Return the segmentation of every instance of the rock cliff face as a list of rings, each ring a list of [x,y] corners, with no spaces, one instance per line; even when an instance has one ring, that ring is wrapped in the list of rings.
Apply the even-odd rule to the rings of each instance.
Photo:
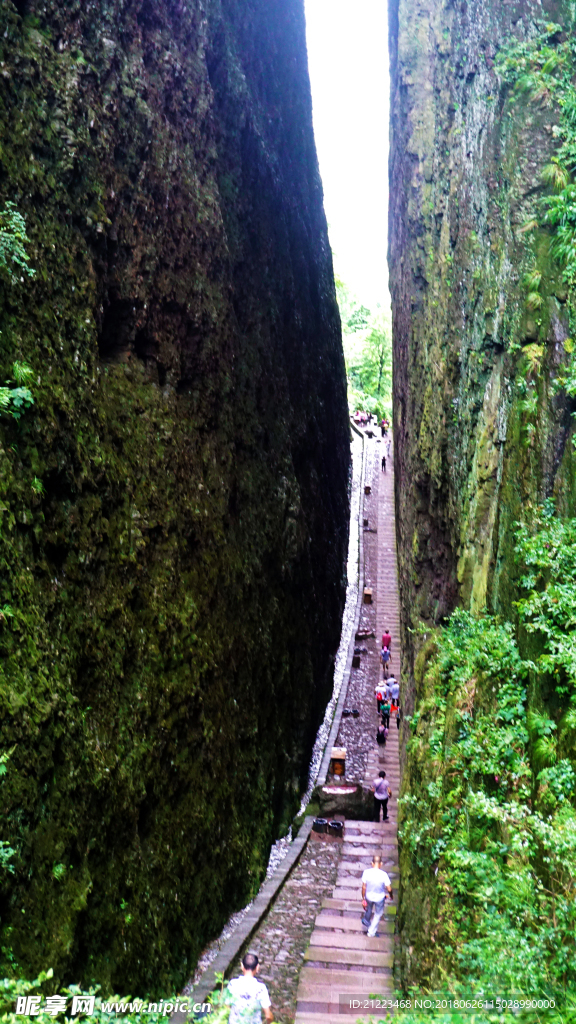
[[[14,873],[2,875],[2,947],[26,972],[53,966],[56,977],[145,994],[181,984],[204,942],[247,897],[265,868],[270,841],[293,812],[317,726],[329,695],[343,599],[349,453],[344,364],[312,125],[301,0],[102,0],[0,0],[0,194],[26,217],[33,281],[0,282],[0,347],[5,381],[16,358],[32,366],[34,406],[17,422],[3,418],[0,456],[2,575],[0,603],[13,611],[2,616],[1,748],[10,754],[1,784],[2,836],[15,850]]]
[[[405,628],[418,620],[436,624],[460,602],[475,612],[486,608],[510,615],[514,574],[511,525],[530,504],[554,495],[562,512],[574,510],[574,450],[570,442],[573,402],[553,384],[568,357],[564,344],[570,333],[571,295],[550,252],[550,230],[538,225],[538,201],[546,190],[541,173],[558,148],[556,128],[559,118],[558,97],[517,90],[498,62],[506,48],[536,39],[545,22],[571,25],[570,5],[559,0],[507,2],[393,0],[391,5],[392,113],[390,269],[394,319],[395,409],[400,575]],[[548,33],[547,44],[554,50],[566,37],[562,30]],[[414,640],[405,631],[409,675],[413,668]]]
[[[486,610],[514,622],[519,570],[514,556],[514,524],[521,519],[530,524],[531,509],[551,497],[560,515],[575,515],[574,388],[561,385],[573,373],[574,279],[554,256],[555,234],[545,214],[560,143],[566,138],[567,97],[574,71],[568,44],[573,28],[573,6],[560,0],[462,0],[391,0],[392,113],[390,263],[394,327],[397,518],[403,634],[405,707],[409,715],[417,704],[426,722],[435,721],[427,667],[435,644],[424,645],[413,627],[439,625],[458,603],[475,614]],[[405,856],[403,862],[404,895],[400,912],[403,981],[417,983],[427,974],[438,986],[445,979],[435,940],[439,927],[434,908],[443,904],[437,854],[435,865],[421,870]],[[434,774],[433,753],[417,737],[405,761],[413,793],[429,806],[422,763]],[[529,705],[542,700],[547,683],[529,689]],[[489,682],[476,702],[493,700]],[[521,650],[529,654],[526,633],[519,632]]]

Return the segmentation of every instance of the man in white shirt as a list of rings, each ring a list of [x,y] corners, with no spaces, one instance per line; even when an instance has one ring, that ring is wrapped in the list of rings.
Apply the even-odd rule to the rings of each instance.
[[[231,980],[228,986],[227,1001],[232,1006],[228,1024],[262,1024],[261,1012],[264,1012],[266,1022],[273,1022],[273,1015],[268,990],[264,984],[255,979],[259,969],[258,955],[251,953],[247,953],[242,960],[242,977],[238,977]]]
[[[368,930],[368,937],[378,937],[379,934],[377,930],[384,908],[386,894],[387,890],[391,900],[393,898],[391,885],[389,877],[381,868],[382,859],[380,855],[374,855],[371,868],[365,869],[362,876],[362,899],[364,910],[364,914],[362,918],[362,923]]]
[[[390,688],[390,696],[395,703],[398,704],[400,686],[398,682],[394,679]]]

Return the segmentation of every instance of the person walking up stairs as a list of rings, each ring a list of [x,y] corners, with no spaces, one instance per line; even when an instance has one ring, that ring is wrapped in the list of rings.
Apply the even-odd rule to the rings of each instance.
[[[377,935],[364,934],[362,876],[380,858],[381,867],[388,877],[394,895],[398,884],[397,817],[397,795],[400,783],[399,754],[399,732],[393,720],[385,746],[376,745],[378,717],[371,694],[362,713],[374,717],[373,746],[368,753],[364,787],[374,790],[383,772],[391,790],[387,806],[388,817],[384,822],[347,820],[336,882],[332,896],[324,900],[313,930],[299,982],[295,1024],[340,1024],[347,1019],[353,1024],[385,1017],[381,1007],[375,1007],[372,1013],[363,1004],[375,995],[381,1000],[394,1000],[393,970],[395,901],[386,898]],[[391,633],[394,666],[400,675],[399,623],[394,510],[394,485],[393,472],[379,474],[377,606],[377,634]]]

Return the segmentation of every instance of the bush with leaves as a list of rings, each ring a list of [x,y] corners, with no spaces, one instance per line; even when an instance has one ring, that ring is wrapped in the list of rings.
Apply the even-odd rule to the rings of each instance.
[[[15,379],[6,381],[4,386],[0,388],[0,412],[5,412],[17,421],[26,409],[34,404],[33,396],[26,383],[33,375],[33,370],[26,364],[19,362],[14,362],[12,370]]]
[[[35,271],[29,267],[29,256],[24,248],[29,241],[26,231],[26,223],[13,202],[7,202],[5,208],[0,211],[0,270],[6,270],[13,280],[18,270],[22,276],[34,277]]]
[[[122,997],[115,995],[104,998],[100,995],[98,986],[85,990],[76,985],[63,986],[55,994],[50,984],[53,974],[52,970],[47,970],[31,981],[6,979],[0,980],[0,1024],[22,1024],[23,1017],[15,1012],[18,996],[42,996],[42,1002],[36,1015],[32,1019],[38,1024],[59,1021],[63,1024],[71,1019],[78,1022],[94,1022],[98,1024],[108,1024],[120,1020],[130,1024],[159,1024],[170,1020],[170,1010],[167,1015],[163,1010],[168,1002],[175,1006],[178,996],[169,996],[164,1001],[164,1006],[157,1012],[144,1011],[150,1004],[129,995]],[[212,1008],[204,1018],[214,1024],[226,1024],[230,1011],[227,993],[227,984],[223,984],[206,1000]],[[95,997],[94,1010],[90,1015],[80,1012],[72,1018],[68,1016],[74,996]],[[44,996],[48,992],[62,997],[62,1004],[65,1008],[56,1012],[47,1012]],[[198,1019],[192,1010],[195,1000],[193,995],[189,997],[179,996],[180,1003],[187,1001],[190,1011],[188,1020]]]
[[[574,712],[565,725],[576,729],[576,519],[562,519],[556,516],[553,502],[547,501],[544,505],[532,511],[530,527],[525,523],[519,525],[516,535],[516,554],[526,569],[520,581],[525,594],[517,603],[520,620],[528,632],[536,634],[541,644],[541,651],[537,659],[537,671],[552,675],[558,695],[569,695]]]
[[[401,798],[401,841],[423,880],[436,873],[436,943],[444,952],[438,969],[444,980],[441,991],[471,995],[552,996],[563,1002],[566,991],[576,994],[576,969],[571,952],[576,926],[576,816],[573,805],[575,775],[570,761],[548,748],[556,743],[555,725],[536,713],[526,714],[527,684],[536,664],[521,657],[512,625],[488,616],[476,618],[459,609],[433,637],[436,649],[426,669],[425,695],[411,721],[413,734],[407,746],[411,777],[418,778],[423,801],[410,796]],[[536,759],[531,738],[545,742]]]
[[[560,112],[559,124],[555,126],[554,133],[559,145],[555,155],[542,171],[542,179],[551,191],[539,200],[540,223],[552,229],[551,251],[562,267],[565,283],[576,283],[576,182],[574,178],[576,167],[576,42],[571,31],[567,38],[563,26],[556,23],[544,23],[531,39],[502,48],[497,59],[497,67],[504,80],[513,86],[515,94],[526,94],[535,102],[549,107],[555,104]],[[536,289],[532,289],[527,306],[532,309],[539,308],[543,300]],[[525,225],[525,230],[534,229],[538,224],[537,218]]]
[[[26,232],[25,221],[13,202],[8,202],[4,209],[0,211],[0,270],[8,273],[11,279],[15,281],[17,270],[29,277],[34,277],[35,271],[29,267],[29,257],[24,246],[29,242]],[[0,412],[6,413],[18,421],[25,409],[33,404],[33,396],[26,383],[33,374],[32,369],[24,363],[15,360],[12,369],[14,380],[7,380],[0,390]]]

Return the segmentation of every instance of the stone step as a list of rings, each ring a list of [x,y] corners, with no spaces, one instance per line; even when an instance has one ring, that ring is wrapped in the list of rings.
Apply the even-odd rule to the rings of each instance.
[[[367,764],[364,779],[364,785],[370,790],[379,776],[379,772],[383,770],[386,772],[386,779],[394,791],[398,786],[402,778],[400,772],[395,770],[388,762],[379,761],[372,765]]]
[[[399,775],[398,758],[399,742],[397,736],[397,729],[393,734],[393,739],[390,739],[391,728],[389,726],[389,734],[386,745],[376,746],[373,753],[371,753],[366,763],[373,766],[383,766],[385,767],[378,767],[378,770],[392,771]],[[376,742],[376,731],[380,721],[380,716],[374,711],[373,727],[374,729],[374,742]]]
[[[350,985],[363,989],[370,990],[371,985],[381,980],[386,980],[390,977],[386,968],[381,971],[366,971],[362,969],[356,970],[352,967],[340,967],[330,968],[323,964],[317,967],[306,964],[301,968],[301,977],[303,981],[336,984],[346,986],[346,991]]]
[[[346,821],[346,825],[361,833],[376,833],[383,830],[382,823],[378,824],[370,821],[350,819]]]
[[[360,879],[364,870],[371,867],[373,858],[369,857],[359,858],[342,861],[339,863],[337,878],[344,876]],[[393,855],[387,856],[383,856],[382,864],[385,870],[397,870],[398,864],[398,858]]]
[[[382,853],[382,844],[375,849],[372,845],[371,847],[353,845],[348,842],[343,842],[341,855],[342,859],[353,858],[367,858],[371,859],[375,853]]]
[[[345,827],[344,834],[343,850],[348,844],[361,844],[364,846],[371,846],[369,847],[377,846],[382,847],[382,836],[363,835],[359,834],[355,835]],[[392,845],[388,841],[386,845]]]
[[[377,853],[384,854],[394,854],[398,848],[396,835],[388,829],[378,834],[374,841],[369,842],[361,836],[346,837],[342,846],[342,856],[349,853],[363,856],[372,856]],[[389,822],[382,821],[379,823],[388,826]]]
[[[345,885],[335,886],[333,893],[333,899],[355,902],[357,906],[361,900],[360,891],[360,882],[358,881],[357,887],[351,887],[351,885]],[[397,880],[392,877],[392,890],[397,889]]]
[[[373,755],[371,754],[366,763],[367,768],[375,769],[377,774],[382,770],[400,776],[401,774],[398,762],[398,741],[395,736],[392,742],[389,738],[386,744],[376,748]],[[373,725],[375,741],[376,731],[379,724],[379,718],[375,712]]]
[[[358,854],[356,855],[352,852],[343,853],[338,870],[342,870],[348,874],[354,873],[359,879],[365,869],[371,867],[375,854],[379,855],[382,859],[382,863],[387,863],[389,867],[394,868],[398,862],[398,853],[397,849],[385,851],[379,851],[377,847],[374,854]]]
[[[303,987],[303,998],[309,998],[309,992],[323,990],[324,997],[330,1002],[338,1002],[340,995],[356,992],[361,993],[379,993],[384,987],[388,988],[390,984],[390,974],[348,970],[339,970],[331,968],[316,968],[305,966],[301,969],[300,981]]]
[[[353,934],[341,932],[332,932],[315,928],[310,939],[310,948],[319,947],[336,949],[348,952],[366,950],[380,953],[391,951],[393,944],[393,937],[387,934],[376,937],[370,937],[365,934]]]
[[[352,888],[355,892],[359,893],[361,884],[361,875],[354,872],[350,872],[342,871],[337,877],[335,888]],[[388,874],[393,887],[397,884],[399,873],[397,864],[391,865],[382,864],[382,869]],[[366,868],[371,865],[365,865]]]
[[[347,964],[359,966],[386,967],[392,969],[393,957],[392,953],[358,949],[343,949],[314,945],[307,948],[305,955],[305,961],[322,961],[332,964]]]
[[[361,906],[359,897],[356,892],[354,898],[338,897],[325,897],[322,901],[322,908],[331,910],[356,911],[360,912]],[[396,906],[394,902],[386,901],[385,908],[385,916],[395,916],[396,912]]]
[[[362,908],[361,903],[361,893],[360,884],[354,885],[352,881],[347,882],[344,878],[341,884],[335,887],[332,898],[347,901],[356,905],[353,909],[357,909],[359,914]],[[399,880],[397,874],[394,878],[391,872],[388,872],[392,888],[393,896],[398,890],[399,886],[398,884]],[[394,902],[387,898],[387,903]]]
[[[339,916],[335,913],[322,910],[316,919],[315,925],[315,929],[340,929],[345,932],[362,933],[364,929],[361,920],[362,907],[358,900],[357,909],[357,913],[354,917],[350,916]],[[394,933],[394,924],[385,920],[383,916],[379,926],[379,931],[384,931],[390,935]]]

